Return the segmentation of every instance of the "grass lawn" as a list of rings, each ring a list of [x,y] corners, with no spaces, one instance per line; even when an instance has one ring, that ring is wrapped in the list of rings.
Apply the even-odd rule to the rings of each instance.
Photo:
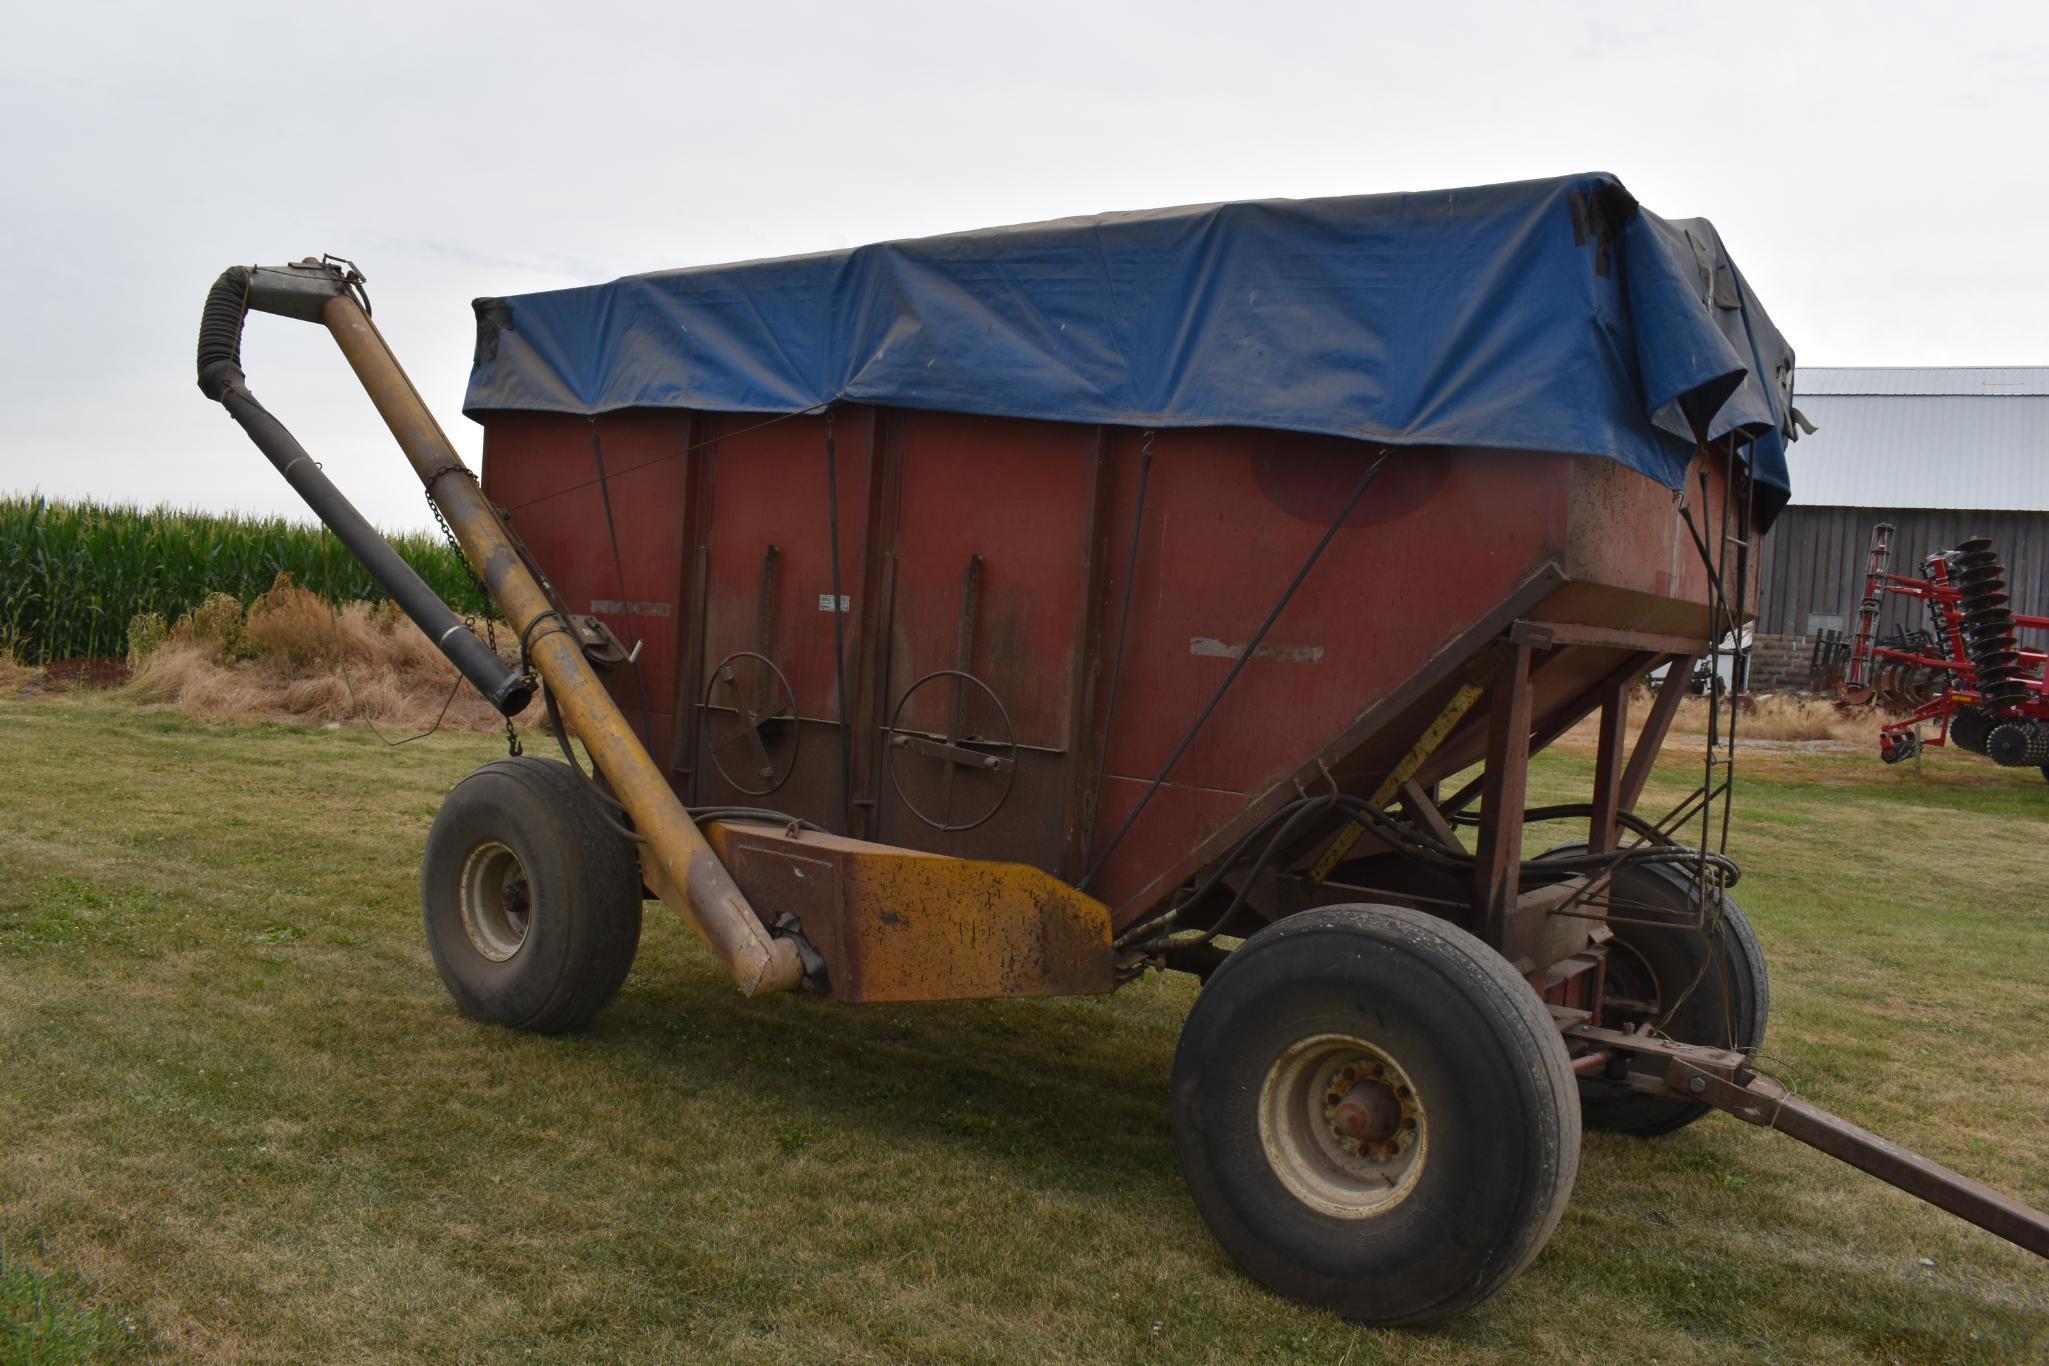
[[[1432,1332],[1369,1332],[1266,1296],[1225,1263],[1180,1189],[1166,1127],[1167,1072],[1193,982],[1161,976],[1106,999],[900,1008],[741,1000],[706,951],[656,906],[625,992],[587,1034],[554,1040],[494,1030],[459,1017],[434,976],[418,926],[414,869],[439,795],[496,749],[488,736],[445,736],[391,751],[365,732],[198,724],[104,700],[0,701],[0,707],[0,1358],[878,1360],[952,1358],[1373,1361],[2039,1359],[2049,1356],[2049,1266],[1784,1138],[1718,1116],[1655,1143],[1589,1135],[1573,1206],[1535,1267],[1481,1311]],[[1858,754],[1749,753],[1734,850],[1748,871],[1736,894],[1754,918],[1775,972],[1770,1066],[1813,1100],[2040,1206],[2049,1190],[2049,784],[1972,758],[1932,756],[1922,777]],[[1568,749],[1538,762],[1532,802],[1584,796],[1591,757]],[[1657,776],[1647,806],[1679,795],[1695,771],[1676,761]]]

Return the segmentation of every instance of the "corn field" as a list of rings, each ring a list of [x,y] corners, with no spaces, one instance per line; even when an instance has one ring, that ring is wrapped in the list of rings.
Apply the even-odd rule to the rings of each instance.
[[[290,571],[297,583],[331,602],[382,600],[386,595],[325,528],[274,518],[206,514],[169,508],[55,502],[33,495],[0,497],[0,646],[31,665],[75,657],[117,657],[126,654],[128,622],[136,613],[155,612],[172,622],[216,591],[247,601],[271,586],[279,571]],[[434,533],[417,532],[390,537],[398,553],[459,613],[480,613],[487,607],[455,553]]]

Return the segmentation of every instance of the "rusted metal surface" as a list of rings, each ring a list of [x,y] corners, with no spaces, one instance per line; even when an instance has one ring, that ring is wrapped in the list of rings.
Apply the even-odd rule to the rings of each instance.
[[[494,502],[508,510],[504,524],[529,550],[568,613],[596,615],[639,655],[631,669],[617,670],[607,683],[637,734],[666,768],[672,766],[679,738],[678,715],[689,716],[703,683],[694,674],[686,697],[677,698],[686,658],[698,635],[690,592],[678,590],[684,583],[685,525],[675,512],[685,505],[686,463],[664,457],[688,446],[696,420],[685,414],[616,413],[592,421],[555,415],[518,427],[492,446]],[[606,519],[607,494],[622,554],[614,560]],[[600,484],[592,429],[600,433],[606,477]]]
[[[2049,1258],[2049,1216],[2023,1203],[1798,1098],[1773,1078],[1758,1075],[1741,1084],[1682,1058],[1673,1059],[1666,1080],[1669,1092],[1699,1099],[1752,1124],[1775,1129],[2045,1258]]]
[[[1404,1118],[1403,1105],[1393,1089],[1383,1081],[1369,1078],[1358,1082],[1345,1091],[1332,1110],[1333,1126],[1342,1137],[1368,1147],[1386,1143],[1400,1128]]]
[[[671,511],[687,516],[703,557],[704,653],[707,666],[737,651],[753,651],[774,660],[792,692],[785,743],[797,752],[772,797],[750,795],[709,763],[699,762],[687,791],[696,805],[767,801],[776,808],[846,833],[842,807],[842,726],[861,732],[872,721],[862,710],[864,669],[875,648],[871,578],[875,564],[871,518],[876,475],[876,414],[859,411],[763,424],[754,417],[723,415],[708,418],[689,461],[703,472],[690,486],[695,505]],[[700,748],[708,748],[727,721],[708,705],[696,719]],[[834,442],[834,479],[828,480],[827,434]],[[844,775],[857,796],[862,794],[859,772]],[[839,551],[837,576],[832,551],[836,521]],[[842,715],[841,674],[847,682],[846,715]],[[853,814],[858,825],[870,808],[856,804]],[[700,696],[708,696],[710,676],[699,683]]]
[[[1670,657],[1665,677],[1670,685],[1659,688],[1624,769],[1615,803],[1620,811],[1633,812],[1647,783],[1657,757],[1686,692],[1683,682],[1691,673],[1698,655]]]
[[[1470,641],[1467,633],[1496,614],[1540,574],[1564,537],[1565,467],[1529,472],[1528,501],[1512,511],[1487,495],[1491,480],[1517,477],[1506,457],[1475,451],[1395,451],[1096,883],[1120,911],[1145,907],[1229,844],[1243,814],[1336,782],[1365,796],[1376,789],[1459,685],[1435,697],[1439,680],[1458,674],[1507,622]],[[1350,443],[1217,431],[1159,433],[1133,585],[1131,622],[1121,687],[1144,704],[1123,709],[1107,745],[1099,840],[1116,831],[1226,675],[1356,484],[1369,449]],[[1455,520],[1464,538],[1500,551],[1446,560],[1441,528]],[[1132,536],[1122,517],[1114,517],[1113,592],[1119,592]],[[1409,726],[1402,715],[1412,703],[1427,709]]]
[[[697,805],[753,799],[859,837],[963,857],[1024,862],[1074,880],[1122,825],[1354,486],[1369,446],[1287,433],[1198,428],[1157,433],[1142,517],[1137,515],[1146,434],[1136,430],[846,406],[826,416],[695,415],[645,467],[670,470],[665,533],[620,520],[626,563],[676,584],[671,668],[676,738],[665,742],[679,789]],[[1706,638],[1706,581],[1664,490],[1608,461],[1477,450],[1396,451],[1091,886],[1123,927],[1141,920],[1279,806],[1317,788],[1391,796],[1406,776],[1425,788],[1484,757],[1493,698],[1480,697],[1434,748],[1424,742],[1473,663],[1518,630],[1532,653],[1528,747],[1539,747],[1598,704],[1594,689],[1620,670]],[[509,504],[570,599],[618,597],[609,554],[591,553],[604,528],[574,486],[590,479],[587,425],[505,412],[487,421],[486,486]],[[769,656],[789,679],[801,755],[772,796],[743,792],[704,759],[719,706],[709,671],[739,649]],[[1112,629],[1128,600],[1121,707],[1104,728]],[[611,455],[651,414],[600,417],[615,483],[641,468]],[[838,729],[850,729],[852,821],[841,821],[839,739]],[[833,600],[827,549],[835,515],[842,545],[841,600]],[[837,503],[825,497],[827,425],[838,437]],[[835,686],[834,624],[844,626],[845,716]],[[775,581],[764,589],[763,557],[776,549]]]
[[[1478,859],[1475,871],[1474,910],[1486,943],[1504,945],[1506,924],[1519,894],[1522,818],[1525,805],[1531,722],[1530,680],[1531,646],[1514,644],[1507,667],[1491,682]]]
[[[1798,1098],[1777,1080],[1754,1071],[1743,1053],[1601,1028],[1580,1021],[1566,1027],[1567,1041],[1590,1045],[1605,1061],[1582,1072],[1599,1072],[1641,1091],[1700,1101],[1753,1125],[1777,1130],[2045,1258],[2049,1258],[2049,1215]]]
[[[1634,682],[1658,662],[1657,655],[1588,650],[1562,649],[1544,654],[1542,668],[1532,672],[1532,714],[1545,718],[1534,729],[1528,745],[1532,754],[1542,751],[1595,710],[1605,690],[1622,682]],[[1464,811],[1480,794],[1487,778],[1483,771],[1438,804],[1447,815]],[[1476,752],[1460,752],[1447,759],[1440,756],[1425,767],[1423,778],[1443,777],[1481,756]]]
[[[1705,639],[1626,629],[1544,621],[1524,620],[1510,629],[1510,639],[1540,649],[1549,649],[1565,645],[1578,645],[1661,654],[1699,653],[1707,646]]]
[[[672,783],[681,792],[693,791],[698,755],[698,711],[700,703],[696,685],[705,667],[703,634],[706,551],[700,545],[689,555],[689,566],[682,574],[678,592],[679,600],[688,606],[687,628],[678,645],[678,660],[672,695],[673,719],[668,757]],[[688,501],[685,509],[695,509],[696,500]]]
[[[1590,946],[1593,925],[1587,918],[1556,914],[1557,909],[1582,895],[1587,881],[1583,876],[1519,893],[1507,909],[1497,942],[1500,952],[1524,974],[1534,973],[1574,957]]]
[[[894,793],[907,811],[937,831],[948,833],[972,830],[997,815],[1010,795],[1016,777],[1018,745],[1007,708],[989,683],[962,669],[937,670],[907,687],[889,723],[887,763]],[[951,685],[953,697],[944,734],[928,735],[903,728],[903,721],[924,688]],[[968,730],[969,699],[981,702],[985,723],[976,733]],[[905,759],[913,755],[932,761],[921,772],[906,773]]]
[[[1333,780],[1334,766],[1378,748],[1390,766],[1400,749],[1423,730],[1459,686],[1476,657],[1494,643],[1514,619],[1559,584],[1557,570],[1545,565],[1517,585],[1497,608],[1456,637],[1404,683],[1364,705],[1345,728],[1302,763],[1266,787],[1244,807],[1155,874],[1152,881],[1115,911],[1115,921],[1120,931],[1142,917],[1145,910],[1274,813],[1283,804]],[[1439,808],[1447,814],[1459,808],[1447,803]],[[1380,765],[1368,763],[1369,772],[1386,771]],[[1441,762],[1434,758],[1426,767],[1426,772]],[[1482,779],[1475,777],[1472,786],[1475,794]]]
[[[1023,423],[941,414],[891,413],[877,454],[890,485],[877,509],[876,536],[891,549],[894,577],[888,618],[877,622],[874,648],[884,667],[875,725],[885,732],[871,838],[971,859],[1025,862],[1056,874],[1065,868],[1072,845],[1069,810],[1077,790],[1073,741],[1087,723],[1080,685],[1094,560],[1102,437],[1094,427]],[[906,732],[1009,761],[990,768],[915,756],[893,742]]]
[[[1600,692],[1600,713],[1588,847],[1591,852],[1607,852],[1616,848],[1617,818],[1622,803],[1621,768],[1627,736],[1628,707],[1633,680],[1618,679],[1605,686]]]
[[[1402,760],[1384,777],[1371,796],[1375,805],[1386,806],[1400,790],[1414,787],[1413,777],[1485,693],[1487,684],[1499,669],[1500,655],[1483,656],[1434,720],[1416,740]],[[1308,873],[1311,880],[1319,883],[1327,878],[1368,832],[1364,825],[1354,820],[1345,826],[1318,857]],[[1438,822],[1448,843],[1453,841],[1439,816]],[[1419,803],[1436,816],[1435,809],[1426,801]],[[1412,807],[1418,804],[1416,797],[1410,797]]]
[[[1068,713],[1067,749],[1071,755],[1070,784],[1060,862],[1052,871],[1073,883],[1085,875],[1096,820],[1104,738],[1114,717],[1108,699],[1110,664],[1107,654],[1116,647],[1108,638],[1113,610],[1106,583],[1111,531],[1108,515],[1115,505],[1119,463],[1113,458],[1106,430],[1097,428],[1089,457],[1093,474],[1087,509],[1089,532],[1083,596],[1076,606],[1076,637],[1080,641],[1081,665],[1072,674]],[[1100,708],[1094,703],[1100,686],[1106,699]]]
[[[1398,1060],[1372,1043],[1346,1034],[1317,1034],[1293,1043],[1275,1062],[1258,1093],[1258,1134],[1272,1172],[1294,1197],[1325,1216],[1348,1220],[1376,1218],[1403,1202],[1415,1190],[1430,1155],[1429,1122],[1418,1087]]]
[[[1643,1090],[1662,1091],[1674,1060],[1732,1079],[1751,1075],[1748,1058],[1742,1052],[1598,1026],[1587,1019],[1563,1021],[1568,1043],[1586,1044],[1609,1055],[1609,1079]]]
[[[567,720],[647,841],[645,860],[654,865],[663,897],[719,953],[746,995],[794,989],[803,972],[793,943],[772,938],[711,850],[601,680],[585,660],[572,628],[558,620],[543,588],[526,569],[500,519],[368,319],[353,299],[343,295],[327,303],[323,319],[422,481],[440,505],[464,551],[518,635]]]
[[[756,906],[765,912],[794,914],[827,964],[831,999],[847,1002],[918,1001],[1099,993],[1114,986],[1108,908],[1043,872],[1025,865],[963,860],[814,832],[743,822],[714,821],[706,829],[711,845]]]
[[[1399,792],[1405,814],[1412,820],[1447,847],[1458,844],[1457,836],[1430,794],[1412,779],[1402,781]]]
[[[1700,643],[1729,629],[1711,622],[1711,576],[1678,512],[1685,509],[1711,535],[1741,500],[1731,497],[1724,452],[1712,448],[1694,461],[1676,508],[1672,492],[1656,488],[1612,461],[1577,465],[1569,494],[1568,518],[1575,533],[1567,538],[1562,566],[1568,585],[1528,615],[1534,620],[1674,637]],[[1744,601],[1730,604],[1741,615],[1755,610],[1756,584],[1745,584]]]

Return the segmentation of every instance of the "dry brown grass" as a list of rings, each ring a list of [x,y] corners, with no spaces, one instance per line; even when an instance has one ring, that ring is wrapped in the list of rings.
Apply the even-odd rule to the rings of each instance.
[[[30,666],[21,664],[11,649],[0,646],[0,697],[11,696],[19,692],[36,678],[38,671]]]
[[[234,600],[213,601],[172,628],[166,641],[141,659],[123,693],[133,701],[173,706],[190,715],[210,720],[271,720],[325,724],[366,722],[380,729],[419,730],[431,725],[447,705],[442,729],[491,732],[504,724],[497,712],[470,687],[455,688],[457,673],[424,634],[390,604],[350,603],[337,609],[284,576],[231,621],[226,610]]]
[[[1794,694],[1768,694],[1738,699],[1737,733],[1739,741],[1800,742],[1846,742],[1875,747],[1877,730],[1889,717],[1874,708],[1841,709],[1828,699]],[[1683,699],[1672,725],[1672,735],[1698,737],[1707,734],[1708,702],[1704,696]],[[1628,720],[1632,741],[1649,712],[1656,695],[1645,688],[1632,693]],[[1588,717],[1561,738],[1571,748],[1595,743],[1598,715]]]
[[[1738,698],[1737,738],[1775,741],[1870,740],[1886,717],[1871,708],[1843,710],[1827,699],[1788,694]],[[1674,720],[1674,733],[1703,736],[1707,730],[1709,704],[1705,697],[1692,697],[1683,702]]]
[[[21,663],[17,656],[8,651],[0,650],[0,699],[23,699],[52,691],[51,682],[44,668]]]

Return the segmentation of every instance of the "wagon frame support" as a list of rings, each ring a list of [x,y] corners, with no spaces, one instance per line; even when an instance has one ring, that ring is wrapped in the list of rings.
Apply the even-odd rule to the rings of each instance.
[[[619,988],[637,940],[641,883],[669,904],[707,941],[748,996],[810,984],[843,1000],[934,1000],[1110,991],[1139,965],[1185,949],[1184,963],[1223,975],[1205,991],[1202,1002],[1228,1001],[1233,989],[1261,1002],[1289,1000],[1320,983],[1335,994],[1306,1017],[1270,1011],[1280,1031],[1256,1041],[1239,1083],[1210,1088],[1218,1123],[1201,1127],[1271,1147],[1266,1131],[1232,1109],[1255,1085],[1273,1056],[1305,1058],[1301,1097],[1320,1096],[1338,1148],[1335,1170],[1356,1175],[1351,1159],[1378,1162],[1406,1116],[1445,1113],[1460,1097],[1457,1072],[1478,1073],[1480,1061],[1440,1051],[1442,1040],[1513,1036],[1517,1048],[1491,1048],[1495,1096],[1523,1097],[1520,1113],[1549,1116],[1525,1131],[1478,1122],[1442,1130],[1436,1169],[1455,1153],[1452,1136],[1490,1133],[1494,1141],[1466,1150],[1466,1167],[1491,1174],[1517,1164],[1531,1180],[1502,1210],[1503,1237],[1460,1244],[1431,1226],[1429,1211],[1445,1207],[1438,1197],[1408,1212],[1420,1222],[1389,1246],[1413,1264],[1433,1248],[1453,1253],[1448,1273],[1469,1290],[1475,1248],[1483,1260],[1510,1245],[1520,1257],[1474,1297],[1482,1297],[1521,1268],[1555,1228],[1576,1167],[1582,1116],[1597,1116],[1602,1088],[1667,1109],[1678,1100],[1681,1124],[1720,1107],[1748,1122],[1784,1132],[2048,1257],[2049,1218],[1792,1097],[1783,1086],[1752,1072],[1748,1056],[1763,1039],[1766,990],[1761,950],[1722,891],[1738,870],[1725,856],[1729,815],[1722,808],[1720,846],[1710,849],[1714,802],[1729,791],[1735,735],[1719,728],[1719,697],[1709,717],[1706,775],[1659,829],[1632,817],[1685,692],[1694,660],[1709,659],[1746,612],[1753,480],[1741,473],[1737,441],[1698,447],[1701,518],[1681,506],[1707,578],[1708,638],[1573,623],[1574,615],[1687,630],[1696,624],[1694,591],[1669,574],[1652,582],[1622,571],[1653,561],[1662,503],[1567,465],[1551,465],[1551,521],[1524,541],[1512,521],[1495,526],[1496,539],[1528,558],[1496,557],[1488,578],[1477,572],[1446,584],[1437,615],[1388,613],[1412,628],[1398,653],[1354,632],[1350,615],[1323,615],[1317,640],[1265,645],[1296,593],[1352,517],[1390,453],[1383,447],[1342,504],[1326,491],[1259,484],[1260,495],[1314,524],[1328,520],[1300,568],[1265,612],[1263,624],[1242,645],[1201,635],[1188,640],[1189,655],[1233,661],[1214,688],[1200,672],[1196,717],[1158,764],[1119,777],[1143,784],[1099,852],[1090,839],[1110,737],[1095,734],[1096,677],[1084,672],[1057,682],[1067,705],[1063,751],[1042,718],[1012,747],[1035,755],[1086,755],[1087,763],[1051,777],[1071,800],[1059,823],[1039,833],[1059,854],[1040,867],[995,846],[1002,857],[971,858],[828,833],[786,809],[700,808],[693,817],[593,668],[555,586],[542,580],[500,513],[465,466],[371,322],[352,267],[312,261],[268,273],[231,268],[214,287],[200,339],[201,378],[325,518],[358,530],[337,494],[323,506],[308,457],[242,386],[240,329],[250,306],[325,324],[495,602],[513,626],[521,668],[474,655],[472,674],[507,701],[531,684],[530,669],[545,679],[553,709],[588,750],[605,786],[589,785],[567,766],[513,761],[561,799],[543,810],[577,806],[575,834],[584,852],[608,850],[617,915],[602,973],[585,972],[573,984],[585,1022]],[[841,590],[836,453],[826,416],[831,543],[831,613],[842,827],[881,824],[880,773],[897,747],[944,762],[941,786],[950,795],[956,769],[1016,775],[1001,755],[980,753],[963,731],[970,671],[985,628],[989,651],[1005,647],[1014,663],[1029,667],[1030,635],[1017,633],[1026,582],[968,544],[951,669],[928,671],[918,681],[953,677],[953,703],[940,736],[909,735],[897,724],[916,681],[890,702],[897,595],[936,619],[930,585],[905,572],[894,501],[905,485],[906,455],[883,459],[879,410],[868,425],[862,624],[849,661]],[[1265,714],[1295,728],[1247,773],[1222,770],[1233,787],[1189,778],[1180,847],[1158,843],[1098,900],[1082,891],[1126,838],[1254,659],[1313,665],[1329,656],[1353,668],[1324,675],[1318,733],[1339,732],[1304,763],[1294,703],[1314,690],[1270,689]],[[1717,934],[1741,947],[1750,997],[1744,1033],[1729,1032],[1734,1050],[1674,1044],[1659,1036],[1709,969],[1680,976],[1650,966],[1609,997],[1610,971],[1623,978],[1626,959],[1607,955],[1610,940],[1628,945],[1628,925],[1662,930],[1665,945]],[[1247,901],[1282,881],[1302,890],[1301,865],[1371,836],[1362,865],[1391,854],[1440,878],[1451,894],[1410,893],[1369,873],[1328,893],[1354,903],[1288,916],[1254,933],[1219,967],[1214,942],[1242,905],[1272,916],[1269,905]],[[1090,641],[1093,670],[1105,630],[1112,530],[1104,516],[1115,483],[1099,425],[1085,470],[1090,493],[1079,602],[1060,606],[1075,639]],[[1529,759],[1590,713],[1598,714],[1594,802],[1533,813],[1527,809]],[[575,926],[590,923],[580,897],[591,879],[569,875],[531,885],[559,891],[564,909],[521,892],[518,934],[468,939],[494,963],[522,953],[528,925]],[[1663,878],[1688,912],[1663,920],[1606,919],[1570,908],[1631,872]],[[693,577],[678,585],[697,605],[686,673],[701,676],[707,656],[708,513],[694,512],[682,553],[696,552]],[[1521,857],[1526,820],[1585,816],[1588,850],[1527,862]],[[437,828],[456,855],[496,846],[505,802],[474,802]],[[780,569],[777,543],[768,543],[752,623],[767,664]],[[1633,747],[1625,755],[1632,680],[1661,660],[1669,667]],[[1184,1033],[1174,1092],[1179,1103],[1204,1092],[1213,1060]],[[705,738],[696,733],[709,700],[693,687],[689,742],[671,735],[672,759],[688,759],[691,783],[704,778]],[[1382,1071],[1403,1028],[1427,1026],[1401,1043],[1404,1056],[1451,1058],[1426,1097],[1422,1072]],[[516,880],[502,870],[466,890],[470,912],[503,901],[508,926]],[[1388,558],[1436,554],[1421,520],[1403,552],[1397,536],[1357,539]],[[1393,1026],[1357,1002],[1382,1000],[1403,983],[1427,984]],[[1362,1316],[1386,1313],[1376,1275],[1347,1270]],[[1220,1173],[1231,1181],[1259,1171],[1230,1152],[1206,1174],[1182,1146],[1191,1183]],[[1284,1251],[1276,1288],[1299,1297],[1314,1266]],[[1285,1199],[1265,1202],[1291,1248],[1306,1225]],[[1451,839],[1460,811],[1479,800],[1477,853]],[[1429,970],[1387,976],[1385,948],[1419,952]],[[1244,605],[1210,582],[1202,605],[1227,623]],[[1453,1300],[1420,1291],[1398,1316],[1422,1321]],[[851,752],[857,718],[889,714],[861,756]],[[1696,814],[1702,818],[1699,851],[1678,847],[1669,830]],[[1481,768],[1440,807],[1435,785],[1478,760]],[[1250,1016],[1225,1007],[1220,1038],[1243,1042]],[[1167,937],[1184,910],[1215,911],[1191,936]],[[736,714],[751,729],[759,716],[728,672]],[[1708,528],[1714,478],[1720,478],[1720,527],[1711,553]],[[1071,869],[1093,852],[1088,872],[1069,885],[1046,868]],[[438,599],[420,605],[414,619],[453,617]],[[1179,618],[1174,633],[1214,629],[1207,617]],[[1404,494],[1428,502],[1442,486],[1413,482]],[[1601,499],[1615,498],[1626,516],[1590,516]],[[1299,1179],[1330,1184],[1330,1165],[1299,1170]],[[1236,799],[1237,815],[1213,819],[1218,795]],[[536,943],[567,944],[574,929],[548,929]],[[1332,962],[1366,971],[1333,986]],[[1377,1199],[1385,1171],[1366,1171],[1361,1181]],[[1605,1027],[1608,1008],[1630,1017],[1631,1029]],[[435,643],[455,656],[455,621]],[[373,532],[358,556],[389,550]],[[1488,500],[1467,497],[1468,527]],[[1236,507],[1211,507],[1213,520],[1228,524]],[[1396,506],[1382,520],[1400,520],[1421,505]],[[982,823],[927,822],[947,833]],[[1506,1112],[1489,1097],[1475,1119]],[[1310,1124],[1304,1144],[1323,1144],[1322,1130]],[[1151,643],[1179,658],[1180,640]],[[1399,795],[1410,821],[1385,809]],[[1194,1132],[1177,1113],[1177,1142]],[[1504,520],[1521,508],[1492,500]],[[1621,826],[1641,837],[1619,849]],[[646,715],[646,744],[655,743],[655,721]],[[844,671],[852,664],[856,694],[850,698]],[[1347,1034],[1327,1033],[1332,1011]],[[439,940],[431,941],[438,966],[447,966]],[[1465,984],[1433,995],[1428,984]]]
[[[1437,818],[1457,814],[1479,797],[1478,856],[1472,906],[1482,939],[1498,949],[1505,943],[1507,918],[1514,912],[1520,891],[1520,856],[1529,760],[1591,712],[1597,715],[1597,747],[1589,821],[1588,851],[1602,854],[1616,850],[1621,817],[1634,813],[1687,689],[1683,682],[1700,656],[1697,642],[1649,633],[1556,627],[1548,623],[1518,621],[1503,641],[1506,663],[1490,684],[1483,770],[1436,808]],[[1544,727],[1532,730],[1534,649],[1561,644],[1595,644],[1636,649],[1622,664],[1563,708]],[[1658,688],[1633,747],[1627,744],[1630,694],[1638,679],[1661,663],[1668,665],[1664,685]]]
[[[1531,740],[1531,646],[1525,642],[1510,643],[1507,664],[1490,686],[1473,909],[1484,941],[1497,949],[1505,942],[1507,921],[1520,891],[1521,846]]]
[[[1566,1037],[1594,1047],[1575,1062],[1576,1071],[1617,1073],[1636,1091],[1705,1103],[1751,1125],[1779,1131],[2036,1254],[2049,1258],[2049,1216],[1799,1098],[1784,1083],[1754,1070],[1743,1053],[1679,1043],[1643,1034],[1600,1028],[1580,1020],[1567,1026]]]

